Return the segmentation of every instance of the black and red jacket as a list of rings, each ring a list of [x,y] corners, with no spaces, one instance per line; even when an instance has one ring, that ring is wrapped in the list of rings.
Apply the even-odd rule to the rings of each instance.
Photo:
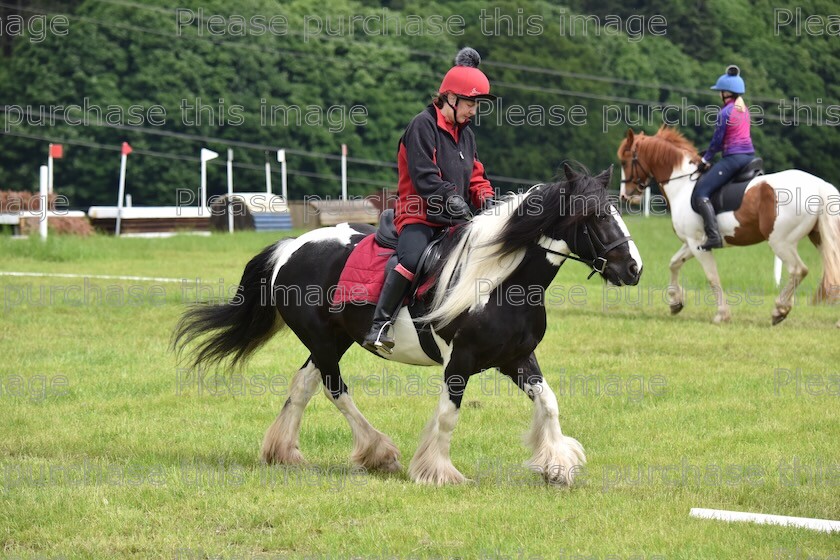
[[[447,122],[438,108],[431,104],[409,123],[399,143],[398,160],[398,198],[395,208],[395,223],[399,232],[405,225],[419,223],[434,226],[448,225],[453,219],[446,213],[446,199],[457,193],[476,210],[480,208],[485,199],[494,196],[494,191],[485,173],[482,163],[478,160],[473,131],[465,124],[460,126]]]

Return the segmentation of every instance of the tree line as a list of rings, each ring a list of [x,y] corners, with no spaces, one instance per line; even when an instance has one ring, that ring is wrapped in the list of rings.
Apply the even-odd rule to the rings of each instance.
[[[64,140],[66,157],[56,166],[56,186],[76,207],[115,203],[120,144],[127,140],[136,151],[129,158],[128,189],[137,205],[175,205],[175,189],[198,187],[198,149],[235,150],[236,190],[262,190],[266,157],[274,161],[273,148],[287,148],[290,197],[339,195],[339,146],[346,144],[351,155],[349,193],[360,196],[396,184],[396,149],[404,127],[430,100],[459,47],[469,45],[478,50],[498,101],[482,105],[474,124],[481,158],[500,192],[523,187],[523,182],[549,180],[566,160],[575,160],[596,171],[614,163],[616,147],[628,127],[653,133],[663,122],[675,124],[702,149],[710,141],[718,99],[709,89],[728,64],[740,65],[754,113],[753,140],[769,171],[795,167],[840,182],[840,134],[840,43],[831,31],[832,2],[808,1],[789,14],[765,0],[600,2],[575,0],[564,7],[538,0],[492,2],[395,0],[387,3],[349,0],[298,1],[244,0],[235,4],[214,0],[174,9],[161,0],[141,4],[114,0],[3,3],[0,79],[3,94],[1,190],[34,190],[49,140]],[[60,15],[68,17],[67,33],[44,33],[32,26]],[[225,190],[224,167],[213,165],[210,171],[212,193]]]

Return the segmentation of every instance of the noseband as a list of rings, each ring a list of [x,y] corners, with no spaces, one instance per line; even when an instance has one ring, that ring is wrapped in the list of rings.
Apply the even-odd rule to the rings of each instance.
[[[653,177],[652,173],[648,172],[641,163],[638,158],[638,151],[634,148],[632,153],[631,170],[633,177],[632,179],[623,179],[619,182],[623,184],[628,183],[637,185],[641,191],[651,186],[651,180],[660,183]],[[639,174],[636,172],[638,167],[646,177],[644,182],[639,178]]]
[[[595,231],[590,231],[586,224],[583,224],[579,232],[585,237],[592,254],[596,255],[593,260],[584,259],[575,255],[568,254],[556,251],[548,247],[541,246],[545,252],[583,263],[589,266],[592,270],[587,279],[587,280],[597,273],[603,274],[608,261],[605,257],[607,253],[625,243],[629,244],[631,237],[628,235],[621,237],[608,244],[604,244],[602,240],[598,237]],[[577,245],[578,230],[575,230],[573,244]]]
[[[638,151],[634,148],[632,153],[631,170],[633,177],[632,179],[624,179],[619,182],[623,184],[636,184],[641,191],[650,187],[652,181],[661,186],[666,185],[669,181],[691,176],[699,171],[699,165],[698,170],[675,177],[670,177],[664,181],[660,181],[654,177],[652,173],[647,170],[641,163],[638,157]],[[644,181],[640,180],[637,168],[647,177]]]

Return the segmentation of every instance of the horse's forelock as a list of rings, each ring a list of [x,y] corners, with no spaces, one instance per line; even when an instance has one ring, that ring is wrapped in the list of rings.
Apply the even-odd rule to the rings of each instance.
[[[624,160],[626,156],[624,155],[631,149],[632,145],[629,138],[625,137],[622,140],[617,151],[617,156],[620,161]]]
[[[596,177],[592,177],[587,175],[580,175],[575,180],[570,187],[568,207],[568,215],[575,223],[588,217],[606,212],[609,206],[609,201],[605,183],[603,183],[604,177],[600,176]]]

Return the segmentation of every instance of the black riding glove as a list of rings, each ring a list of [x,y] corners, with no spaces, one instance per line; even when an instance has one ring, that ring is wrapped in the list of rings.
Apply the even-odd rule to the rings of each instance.
[[[468,219],[472,214],[469,206],[465,200],[458,194],[450,196],[447,200],[445,206],[447,215],[448,213],[452,218],[459,219]]]

